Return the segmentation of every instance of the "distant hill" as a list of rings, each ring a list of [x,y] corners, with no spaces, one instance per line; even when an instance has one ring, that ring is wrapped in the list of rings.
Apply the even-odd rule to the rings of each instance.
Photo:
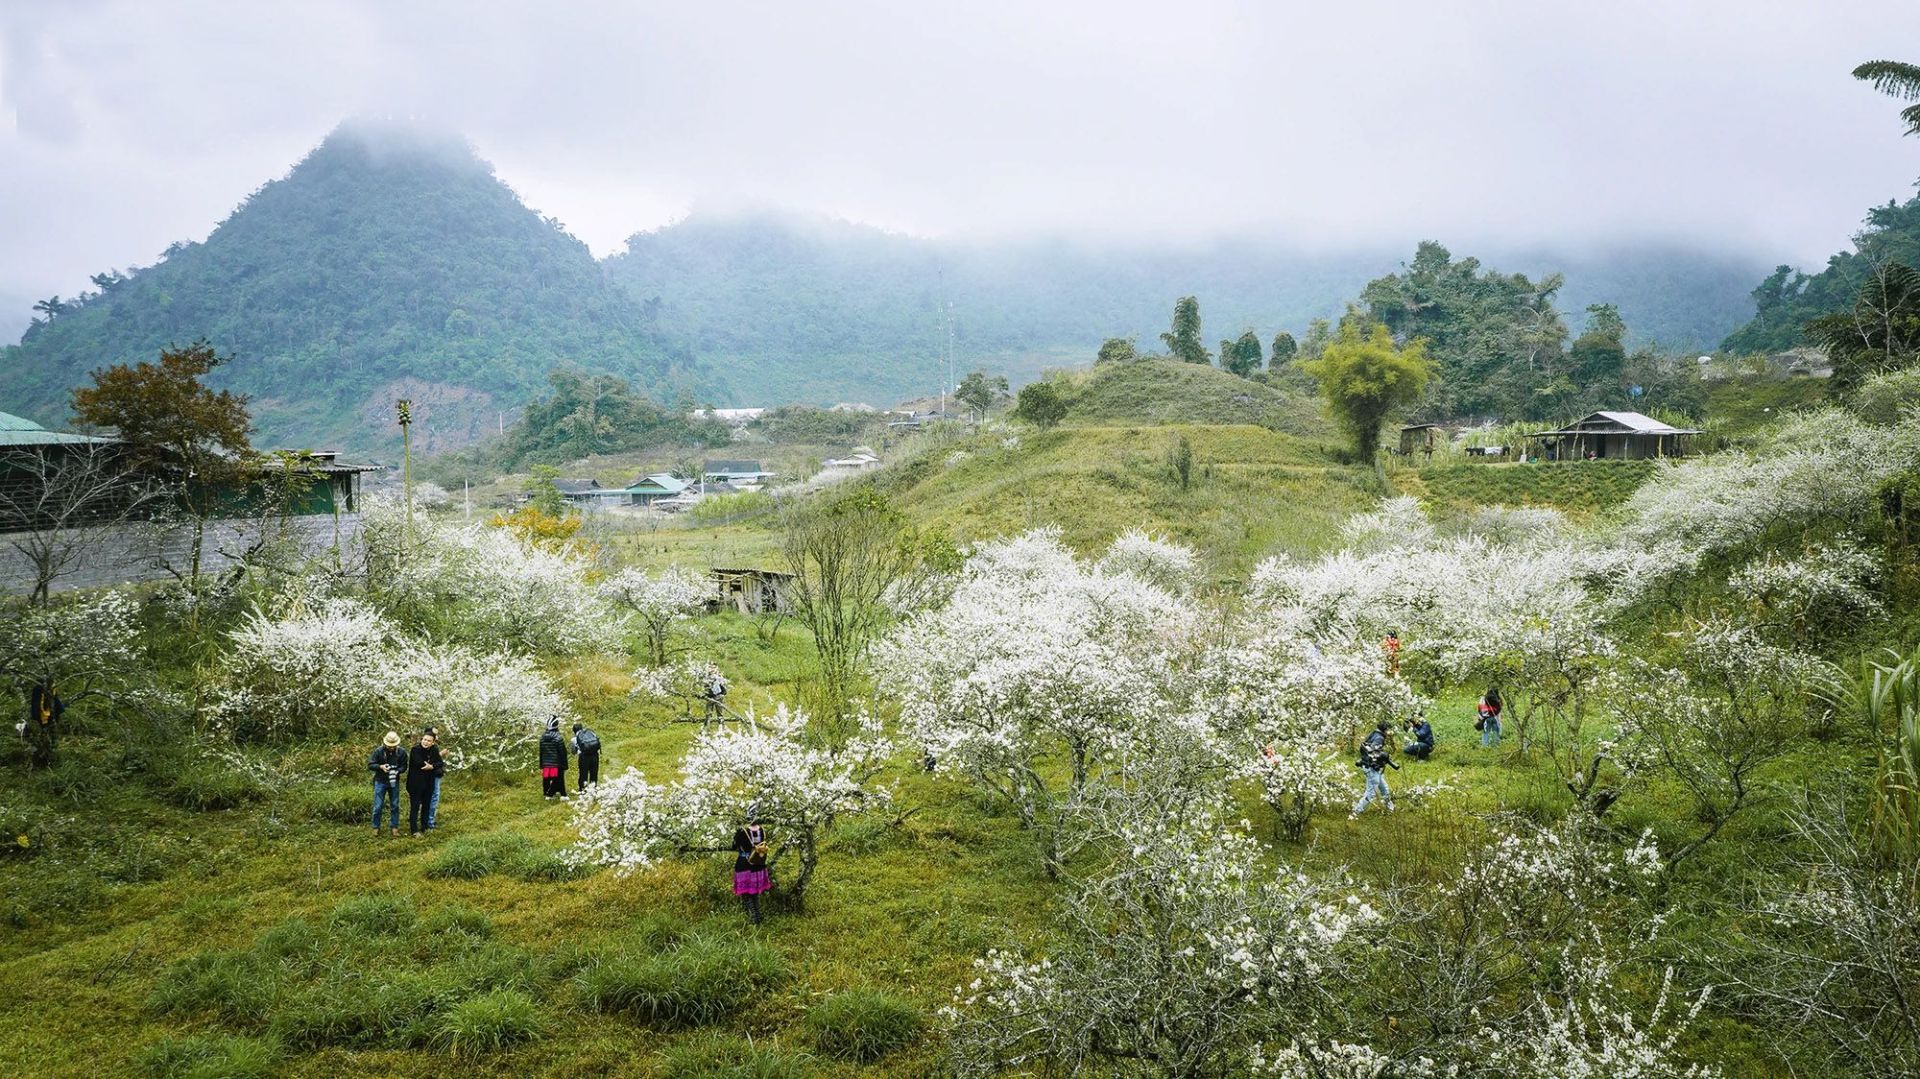
[[[726,396],[683,352],[676,354],[625,295],[607,284],[587,247],[526,207],[462,141],[415,132],[342,127],[281,178],[257,190],[202,243],[175,244],[158,264],[117,279],[49,321],[37,321],[0,362],[0,399],[7,409],[57,423],[67,419],[67,390],[104,364],[153,358],[162,347],[204,337],[234,360],[217,374],[222,385],[251,394],[261,444],[385,449],[396,441],[391,401],[404,395],[415,399],[416,445],[429,449],[459,445],[496,430],[498,411],[515,409],[546,385],[549,372],[564,365],[619,374],[664,401],[680,391],[706,398]]]
[[[1067,419],[1069,423],[1104,424],[1254,424],[1297,435],[1324,436],[1331,432],[1317,398],[1245,379],[1215,367],[1160,359],[1098,365],[1075,382]]]
[[[796,400],[822,404],[851,399],[877,403],[934,392],[946,370],[947,303],[951,302],[956,371],[985,366],[1023,382],[1048,366],[1088,363],[1103,338],[1128,335],[1153,348],[1179,295],[1198,295],[1209,342],[1253,328],[1265,341],[1281,329],[1300,335],[1311,318],[1336,315],[1367,281],[1397,267],[1413,249],[1300,252],[1251,241],[1184,247],[1017,243],[985,245],[914,238],[845,222],[775,213],[698,217],[630,238],[627,251],[606,259],[607,274],[686,341],[698,357],[724,371],[758,404]],[[1750,283],[1765,267],[1755,259],[1647,244],[1589,253],[1475,251],[1487,265],[1539,274],[1562,269],[1568,278],[1560,304],[1576,330],[1588,303],[1617,303],[1632,332],[1631,341],[1684,349],[1709,346],[1751,314]]]

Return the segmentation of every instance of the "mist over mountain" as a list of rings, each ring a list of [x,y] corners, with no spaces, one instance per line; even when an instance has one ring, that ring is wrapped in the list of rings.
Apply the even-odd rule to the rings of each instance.
[[[1031,241],[987,244],[915,238],[842,221],[762,210],[738,215],[700,215],[629,239],[627,251],[606,259],[608,274],[686,341],[699,357],[761,395],[751,403],[885,399],[933,392],[944,374],[950,323],[956,371],[984,365],[1021,381],[1048,366],[1087,363],[1105,337],[1136,337],[1144,348],[1156,348],[1176,297],[1197,295],[1210,338],[1233,337],[1252,328],[1265,340],[1281,329],[1300,335],[1312,318],[1336,316],[1369,280],[1398,268],[1414,249],[1361,248],[1337,251],[1300,251],[1250,239],[1178,246]],[[1752,313],[1749,288],[1766,263],[1753,257],[1650,243],[1596,251],[1462,250],[1506,271],[1567,275],[1558,305],[1577,329],[1590,303],[1618,304],[1636,342],[1682,349],[1709,347]]]
[[[0,398],[9,410],[64,423],[68,390],[101,365],[151,359],[164,347],[204,337],[233,358],[216,383],[250,394],[262,443],[389,450],[396,438],[390,403],[403,395],[415,400],[417,446],[427,451],[456,447],[491,434],[563,368],[620,375],[656,400],[756,404],[896,401],[940,392],[950,347],[955,375],[982,366],[1022,383],[1049,367],[1087,364],[1104,338],[1132,337],[1151,352],[1178,296],[1198,295],[1209,341],[1253,330],[1264,340],[1342,311],[1369,280],[1398,269],[1414,249],[1295,250],[1255,238],[1186,243],[1027,239],[995,242],[919,238],[823,217],[780,211],[700,215],[630,238],[627,250],[600,263],[556,221],[531,211],[460,138],[415,129],[353,124],[339,128],[286,175],[259,188],[201,243],[175,243],[154,267],[97,275],[96,288],[32,322],[0,362]],[[1489,266],[1535,276],[1565,272],[1558,304],[1576,330],[1587,303],[1616,303],[1636,341],[1683,349],[1709,346],[1752,315],[1751,284],[1766,271],[1765,261],[1685,247],[1647,244],[1600,251],[1455,247]]]
[[[382,447],[396,440],[391,401],[404,395],[415,399],[416,443],[428,450],[462,444],[495,430],[499,413],[521,406],[563,365],[623,375],[654,396],[724,396],[724,388],[667,345],[635,305],[606,283],[587,247],[531,210],[461,140],[429,132],[355,124],[338,129],[283,177],[259,188],[201,243],[175,243],[154,267],[96,277],[98,288],[29,327],[0,363],[0,394],[10,410],[64,422],[68,390],[106,364],[152,359],[162,348],[204,337],[233,360],[216,372],[216,384],[250,394],[262,444]]]

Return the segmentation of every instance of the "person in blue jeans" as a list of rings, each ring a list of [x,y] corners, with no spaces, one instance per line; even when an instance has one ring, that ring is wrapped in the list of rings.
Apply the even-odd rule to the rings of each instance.
[[[373,777],[374,797],[372,825],[376,836],[380,835],[383,808],[388,812],[391,835],[398,836],[400,810],[399,797],[400,785],[407,771],[407,752],[401,748],[401,740],[397,732],[389,731],[370,757],[368,765]]]
[[[1499,717],[1505,705],[1497,686],[1490,686],[1478,704],[1479,724],[1482,734],[1482,748],[1497,747],[1501,739],[1501,729]]]
[[[426,829],[431,830],[437,827],[437,811],[439,807],[444,767],[433,772],[431,793],[427,808],[427,818]],[[431,747],[437,747],[437,728],[430,726],[423,731],[422,744]]]
[[[1390,766],[1398,769],[1398,765],[1390,759],[1387,748],[1390,723],[1382,718],[1363,744],[1358,762],[1366,778],[1366,785],[1362,795],[1350,814],[1350,819],[1356,819],[1377,794],[1382,800],[1388,812],[1394,810],[1392,796],[1384,775],[1385,769]]]

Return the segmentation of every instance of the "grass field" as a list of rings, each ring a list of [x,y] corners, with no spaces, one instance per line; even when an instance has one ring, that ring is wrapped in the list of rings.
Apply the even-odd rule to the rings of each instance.
[[[1464,513],[1491,505],[1549,507],[1584,516],[1623,503],[1660,467],[1656,461],[1609,460],[1518,464],[1456,464],[1396,472],[1392,478],[1397,488],[1422,498],[1433,510],[1444,513]]]
[[[73,819],[32,853],[15,850],[0,869],[10,927],[0,942],[0,1055],[17,1075],[407,1074],[426,1069],[489,1075],[923,1075],[939,1067],[939,1042],[923,1029],[985,948],[1034,943],[1046,925],[1053,890],[1015,819],[953,781],[925,776],[906,755],[895,764],[904,819],[853,824],[829,848],[804,913],[775,907],[765,927],[747,928],[727,889],[727,859],[700,855],[624,878],[605,871],[575,876],[553,857],[569,839],[567,806],[539,799],[533,774],[450,776],[439,831],[426,839],[374,838],[366,822],[365,745],[303,748],[297,764],[330,778],[230,808],[193,813],[125,774],[115,738],[98,733],[68,740],[63,766],[18,786],[7,796]],[[1391,776],[1403,793],[1401,812],[1349,821],[1329,811],[1297,842],[1270,840],[1272,858],[1321,867],[1348,866],[1365,881],[1400,889],[1431,886],[1484,834],[1496,809],[1551,820],[1566,802],[1549,767],[1475,745],[1467,690],[1437,702],[1438,754]],[[696,730],[673,707],[628,698],[621,668],[599,660],[556,670],[607,741],[603,770],[636,766],[663,779]],[[788,699],[812,671],[804,633],[790,627],[768,642],[745,619],[720,614],[697,624],[695,645],[724,662],[743,704]],[[807,1016],[844,993],[877,994],[908,1004],[922,1021],[910,1045],[867,1065],[830,1056]],[[759,971],[728,988],[692,981],[695,1011],[641,1012],[616,1006],[621,978],[686,976],[704,961]],[[1658,826],[1666,812],[1657,799],[1622,807],[1618,827]],[[63,887],[110,864],[118,871],[81,896]],[[1415,803],[1409,788],[1435,783],[1446,789]],[[1242,812],[1259,822],[1266,811],[1249,792]],[[754,1058],[758,1072],[713,1070]],[[1727,1030],[1721,1052],[1745,1035]],[[1737,858],[1737,840],[1714,853]]]

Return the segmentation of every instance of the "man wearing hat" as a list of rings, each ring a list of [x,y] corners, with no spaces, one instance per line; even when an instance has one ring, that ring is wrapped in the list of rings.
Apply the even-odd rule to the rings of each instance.
[[[380,835],[383,806],[388,812],[391,835],[398,836],[400,808],[399,799],[400,784],[407,771],[407,753],[401,746],[401,739],[397,732],[389,731],[383,736],[382,744],[373,751],[368,763],[374,786],[373,827],[376,836]]]

